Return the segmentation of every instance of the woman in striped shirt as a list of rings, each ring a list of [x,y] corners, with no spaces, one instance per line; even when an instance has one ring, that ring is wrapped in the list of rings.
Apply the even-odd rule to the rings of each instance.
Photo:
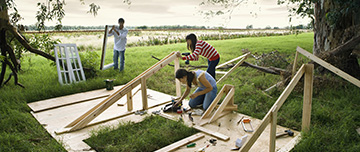
[[[191,51],[192,53],[193,54],[183,57],[182,56],[182,60],[187,60],[196,61],[199,59],[199,55],[201,55],[207,58],[208,60],[208,66],[207,71],[215,80],[215,68],[218,64],[220,60],[220,56],[216,49],[208,43],[204,41],[200,40],[197,40],[197,38],[195,34],[192,33],[186,36],[187,45],[187,49]]]

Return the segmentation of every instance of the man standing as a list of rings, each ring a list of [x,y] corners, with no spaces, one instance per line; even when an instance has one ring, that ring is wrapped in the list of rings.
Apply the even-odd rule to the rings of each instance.
[[[108,33],[109,35],[107,36],[114,36],[114,56],[113,54],[114,69],[117,70],[118,68],[118,59],[120,56],[120,72],[124,70],[125,55],[125,47],[127,42],[127,38],[126,37],[128,33],[128,29],[124,28],[124,22],[125,22],[123,18],[119,18],[118,22],[119,26],[120,27],[115,27],[114,25]]]

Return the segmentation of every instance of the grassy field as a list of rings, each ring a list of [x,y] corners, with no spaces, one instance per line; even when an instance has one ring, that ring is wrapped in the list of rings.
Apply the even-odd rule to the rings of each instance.
[[[119,72],[111,69],[97,72],[97,76],[80,83],[62,86],[58,83],[56,67],[51,65],[51,62],[41,57],[32,55],[25,58],[22,63],[22,70],[19,74],[19,81],[27,88],[23,89],[14,85],[12,80],[0,89],[0,151],[65,151],[60,144],[56,142],[30,114],[30,109],[26,104],[32,102],[76,93],[105,88],[104,79],[115,79],[115,85],[125,84],[132,79],[157,62],[151,55],[162,58],[174,51],[187,52],[185,43],[178,43],[169,45],[140,47],[131,47],[126,50],[125,72]],[[294,151],[360,151],[360,137],[356,131],[360,124],[360,108],[359,104],[360,98],[360,89],[336,76],[330,75],[320,76],[315,70],[315,75],[329,80],[314,82],[314,88],[311,127],[311,131],[303,135],[301,142],[295,147]],[[312,50],[313,38],[313,33],[305,33],[298,35],[246,38],[218,41],[207,41],[219,51],[221,57],[220,64],[243,54],[242,49],[246,49],[259,56],[264,53],[268,54],[276,50],[283,60],[277,60],[273,61],[248,59],[247,62],[262,64],[266,66],[281,65],[284,69],[293,60],[296,47],[299,46],[307,50]],[[276,88],[264,95],[263,91],[281,80],[280,76],[263,73],[251,68],[240,67],[217,87],[221,88],[224,84],[231,84],[235,86],[235,103],[239,105],[238,112],[262,119],[282,92],[283,87]],[[302,87],[300,83],[295,90],[289,97],[280,110],[278,116],[278,124],[297,130],[301,130],[302,100]],[[149,88],[169,94],[175,95],[174,71],[172,67],[166,67],[148,79],[147,84]],[[110,63],[112,56],[112,48],[107,49],[106,63]],[[207,65],[206,59],[201,59],[196,62],[190,62],[191,65]],[[303,56],[299,62],[308,62]],[[180,65],[186,65],[182,61]],[[100,54],[100,50],[95,53]]]

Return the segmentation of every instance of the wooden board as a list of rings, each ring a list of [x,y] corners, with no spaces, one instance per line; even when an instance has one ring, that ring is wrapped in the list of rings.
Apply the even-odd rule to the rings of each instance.
[[[181,146],[183,146],[199,139],[204,137],[205,135],[202,133],[198,133],[196,134],[181,140],[177,142],[167,146],[155,151],[156,152],[167,152],[172,151],[180,147]]]

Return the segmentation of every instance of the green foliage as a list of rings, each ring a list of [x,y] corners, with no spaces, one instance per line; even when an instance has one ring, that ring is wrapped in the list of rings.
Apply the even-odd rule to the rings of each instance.
[[[98,70],[97,70],[99,66],[99,59],[100,57],[97,52],[93,51],[91,51],[87,50],[87,51],[80,53],[79,54],[82,65],[84,69],[84,71],[86,78],[92,78],[96,76]]]
[[[49,34],[33,34],[32,37],[28,38],[29,40],[29,44],[34,48],[36,48],[43,51],[44,52],[49,54],[53,53],[52,54],[54,53],[50,51],[54,49],[54,44],[57,44],[61,42],[59,39],[57,39],[53,40]]]
[[[142,121],[138,123],[128,122],[124,123],[120,123],[118,127],[114,128],[106,127],[98,131],[93,131],[91,137],[84,141],[97,151],[101,151],[105,152],[110,151],[140,151],[145,152],[149,151],[154,151],[161,148],[194,134],[198,131],[194,130],[196,129],[190,128],[185,125],[180,121],[175,122],[175,121],[166,119],[159,116],[149,115]]]

